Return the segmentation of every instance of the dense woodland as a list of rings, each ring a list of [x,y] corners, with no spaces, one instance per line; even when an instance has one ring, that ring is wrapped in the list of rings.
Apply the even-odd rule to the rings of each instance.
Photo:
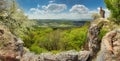
[[[90,25],[90,23],[88,22],[82,26],[81,27],[77,27],[73,28],[75,27],[68,29],[64,29],[56,28],[56,29],[49,27],[39,27],[37,22],[36,21],[32,21],[27,18],[22,10],[23,9],[20,9],[18,4],[17,4],[15,0],[9,0],[11,1],[5,0],[0,0],[0,25],[4,25],[5,27],[9,28],[10,31],[16,36],[21,38],[24,42],[25,47],[26,47],[32,51],[36,53],[39,53],[51,51],[56,52],[68,50],[73,50],[73,49],[77,50],[81,50],[82,48],[82,47],[87,40],[87,34],[88,28]],[[119,25],[120,17],[120,0],[105,0],[106,5],[107,7],[111,12],[111,16],[108,18],[111,19],[111,21],[117,22]],[[107,31],[106,29],[102,29],[102,30],[99,36],[100,36],[101,39],[102,37]],[[95,16],[96,15],[92,16],[95,17]]]

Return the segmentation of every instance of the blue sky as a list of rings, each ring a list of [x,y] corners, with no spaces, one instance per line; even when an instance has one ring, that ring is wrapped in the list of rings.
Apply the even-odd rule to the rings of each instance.
[[[18,1],[20,7],[23,9],[26,14],[31,19],[88,19],[92,17],[90,16],[94,13],[98,13],[98,9],[101,5],[105,10],[109,11],[105,8],[104,0],[23,0],[25,1],[21,0],[17,0],[17,3]]]

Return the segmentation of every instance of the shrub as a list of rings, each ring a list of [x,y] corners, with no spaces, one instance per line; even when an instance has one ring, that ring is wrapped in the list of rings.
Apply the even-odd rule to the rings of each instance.
[[[115,19],[113,21],[119,24],[120,22],[120,0],[104,0],[105,3],[107,8],[110,10],[111,14],[111,18]]]
[[[103,37],[108,31],[107,29],[102,28],[99,35],[99,38],[102,39]]]
[[[44,53],[42,52],[47,52],[47,50],[43,48],[38,47],[40,46],[32,45],[30,48],[30,50],[36,53],[37,54]]]

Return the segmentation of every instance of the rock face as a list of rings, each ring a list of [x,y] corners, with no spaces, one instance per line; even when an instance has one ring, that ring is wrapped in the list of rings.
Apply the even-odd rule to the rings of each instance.
[[[19,46],[18,40],[15,36],[11,34],[12,33],[8,31],[10,30],[0,27],[0,60],[5,61],[19,61],[19,59],[21,59],[16,57],[20,56],[20,51],[18,50]]]
[[[97,21],[98,22],[94,21],[92,22],[90,28],[89,26],[88,34],[89,48],[89,49],[91,53],[90,52],[91,56],[90,54],[90,60],[88,61],[120,61],[120,30],[119,29],[115,30],[113,30],[107,33],[102,39],[103,40],[99,40],[98,34],[99,36],[100,31],[104,25],[104,24],[108,22],[106,19],[102,19],[102,18]],[[99,50],[100,48],[100,52]]]
[[[116,57],[117,60],[120,61],[120,30],[117,30],[117,35],[113,38],[112,42],[114,42],[112,44],[113,48],[113,52]]]
[[[102,18],[97,20],[96,20],[92,22],[91,23],[91,24],[88,30],[88,39],[89,45],[89,49],[91,53],[91,59],[93,59],[96,55],[100,48],[100,41],[99,36],[100,30],[101,30],[103,26],[107,21],[106,21]]]
[[[98,47],[99,41],[99,40],[98,36],[100,32],[101,27],[102,29],[103,23],[98,23],[102,25],[98,26],[98,24],[93,24],[95,25],[92,24],[89,29],[88,31],[88,35],[89,45],[89,49],[93,54],[93,52],[97,52],[99,49],[99,45]]]
[[[95,61],[120,61],[120,30],[114,30],[109,32],[103,37],[101,45],[101,49],[99,53],[98,52],[97,60]]]
[[[61,52],[57,54],[47,53],[43,53],[39,55],[36,55],[32,53],[27,53],[23,56],[22,61],[87,61],[89,57],[90,53],[89,51],[82,51],[78,52],[74,50],[70,50],[72,51]]]

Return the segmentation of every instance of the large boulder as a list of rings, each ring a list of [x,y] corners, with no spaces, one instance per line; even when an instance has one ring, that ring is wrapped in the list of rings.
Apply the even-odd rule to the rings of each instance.
[[[101,40],[99,39],[99,35],[101,30],[104,25],[105,24],[109,21],[103,18],[98,18],[100,19],[97,19],[91,22],[90,26],[88,30],[88,37],[87,35],[88,41],[88,46],[90,47],[88,47],[91,53],[91,59],[93,59],[96,55],[100,49],[100,44]]]
[[[69,50],[71,51],[61,52],[57,54],[47,53],[41,53],[40,55],[36,55],[33,53],[27,53],[23,56],[22,60],[25,61],[87,61],[89,57],[90,53],[89,51],[82,51],[78,52],[74,50]]]
[[[19,41],[17,37],[16,37],[12,34],[11,33],[8,28],[4,27],[5,26],[0,25],[0,60],[5,61],[19,61],[20,58],[17,58],[20,56],[20,52],[18,48],[19,48],[19,42],[17,41]]]
[[[115,30],[108,32],[103,38],[101,44],[101,49],[99,53],[98,54],[96,61],[120,61],[120,30]]]
[[[112,23],[106,19],[101,18],[93,21],[92,21],[90,26],[88,30],[88,44],[89,42],[88,46],[89,44],[89,49],[91,53],[90,52],[90,57],[89,61],[120,61],[120,31],[118,27],[118,24],[117,26],[114,24],[112,24],[111,28],[110,26],[108,23]],[[99,35],[100,31],[103,27],[108,28],[106,27],[110,27],[110,29],[107,30],[109,31],[111,32],[109,32],[105,35],[104,36],[101,41],[99,38]],[[115,28],[118,28],[116,31]],[[100,52],[99,50],[100,48]]]

